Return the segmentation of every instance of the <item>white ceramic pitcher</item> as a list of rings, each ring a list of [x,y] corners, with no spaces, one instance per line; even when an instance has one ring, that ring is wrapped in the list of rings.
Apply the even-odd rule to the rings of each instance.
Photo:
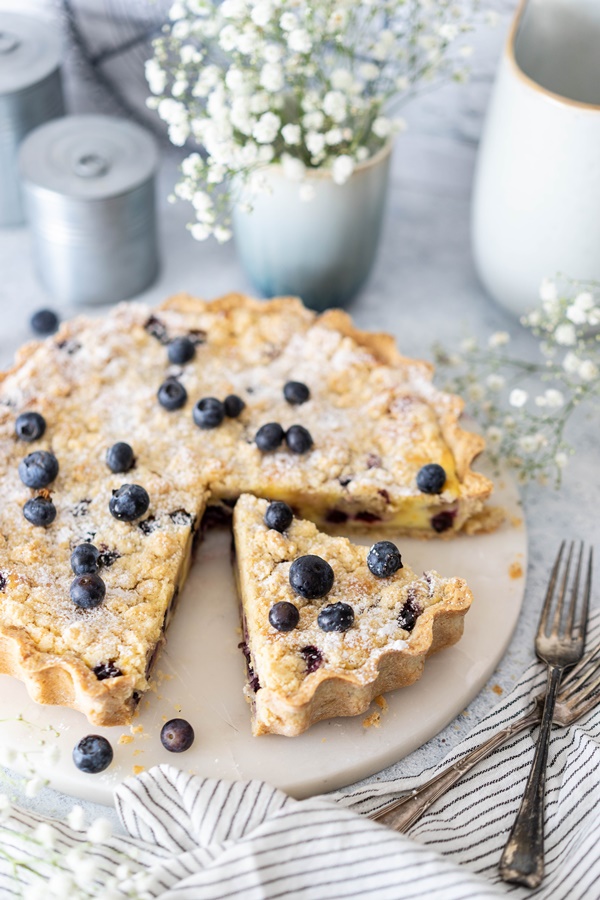
[[[472,218],[472,233],[475,262],[484,285],[497,301],[518,315],[535,306],[541,278],[559,273],[581,280],[600,279],[600,0],[522,0],[511,30],[497,76],[481,142],[475,177]]]

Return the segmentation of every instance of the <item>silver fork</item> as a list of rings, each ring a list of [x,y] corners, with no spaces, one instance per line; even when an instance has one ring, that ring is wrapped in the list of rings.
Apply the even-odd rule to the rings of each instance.
[[[544,872],[544,804],[546,767],[552,720],[560,683],[565,669],[575,665],[582,657],[585,643],[591,586],[592,551],[589,556],[586,586],[581,600],[579,591],[583,554],[583,542],[580,546],[578,562],[568,602],[565,604],[573,550],[571,543],[554,610],[552,614],[565,542],[563,541],[552,571],[538,628],[535,645],[536,653],[548,666],[546,693],[534,758],[521,804],[498,866],[503,881],[521,884],[531,888],[537,887],[542,881]],[[579,604],[578,616],[576,622],[576,609]]]
[[[544,695],[540,694],[536,699],[533,709],[490,737],[487,741],[475,748],[455,763],[436,775],[417,789],[370,814],[371,818],[399,832],[405,832],[429,810],[431,806],[466,774],[512,736],[539,723],[544,705]],[[552,720],[558,725],[568,726],[590,711],[600,701],[600,641],[564,679]],[[589,604],[591,588],[592,555],[590,550],[585,597],[586,609]]]

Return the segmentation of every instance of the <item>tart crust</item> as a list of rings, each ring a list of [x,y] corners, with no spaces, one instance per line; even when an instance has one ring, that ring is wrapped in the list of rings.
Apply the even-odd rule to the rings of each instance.
[[[295,518],[283,535],[266,526],[263,519],[269,502],[243,494],[234,509],[234,531],[237,565],[237,581],[241,604],[249,678],[245,693],[252,710],[252,726],[254,735],[273,733],[290,736],[298,735],[323,718],[363,714],[376,696],[411,684],[420,678],[427,656],[457,642],[463,633],[464,617],[473,599],[466,582],[459,578],[443,578],[431,571],[420,578],[406,565],[388,579],[373,577],[366,564],[368,548],[351,544],[347,538],[329,536],[319,532],[312,523]],[[293,560],[308,553],[322,557],[333,567],[335,575],[333,590],[322,600],[306,601],[295,595],[289,584],[289,567]],[[324,633],[317,625],[318,612],[325,604],[343,601],[353,606],[355,623],[346,633]],[[280,633],[269,624],[268,613],[274,602],[293,602],[301,612],[298,626],[290,632]],[[410,597],[420,611],[412,630],[406,630],[399,621],[405,604]],[[322,658],[318,668],[311,672],[302,649],[317,650]]]
[[[335,310],[317,316],[292,297],[265,302],[232,293],[209,303],[181,293],[154,310],[137,303],[121,304],[101,320],[78,318],[63,324],[56,336],[21,347],[13,367],[0,375],[0,670],[20,679],[37,702],[75,707],[97,726],[129,723],[139,695],[148,688],[149,669],[163,640],[169,608],[186,578],[193,535],[207,503],[233,503],[242,491],[285,500],[323,527],[357,529],[380,528],[427,537],[436,535],[429,519],[439,511],[450,514],[444,536],[453,536],[476,518],[493,486],[469,466],[484,445],[481,438],[459,428],[462,400],[434,389],[430,365],[401,356],[390,336],[359,331],[345,313]],[[107,582],[107,599],[97,610],[74,612],[68,596],[71,546],[87,539],[119,550],[120,559],[100,573]],[[29,451],[52,449],[60,460],[59,476],[50,487],[59,515],[49,529],[33,528],[22,518],[22,505],[33,493],[19,482],[17,464]],[[419,442],[410,470],[434,458],[447,466],[449,487],[440,495],[419,495],[402,469],[402,454],[396,451],[398,432],[410,418],[428,439]],[[273,419],[307,425],[315,440],[315,451],[299,457],[285,449],[262,456],[252,442],[258,426]],[[224,396],[230,392],[242,393],[247,405],[240,418],[210,432],[200,432],[192,422],[191,407],[202,395]],[[112,520],[107,509],[110,491],[129,481],[145,485],[151,498],[147,530]],[[155,400],[159,384],[172,373],[185,384],[190,398],[183,410],[167,414]],[[136,469],[120,477],[110,473],[103,460],[107,447],[118,440],[129,440],[137,456]],[[48,425],[44,438],[29,445],[14,439],[14,419],[27,409],[41,412]],[[167,364],[165,341],[189,333],[198,344],[196,361],[181,368]],[[308,380],[313,396],[306,406],[290,407],[282,399],[283,380]],[[370,440],[379,435],[378,423],[390,424],[386,453],[379,449],[373,466],[365,462]],[[439,635],[432,620],[431,647],[443,646],[457,612],[449,596],[447,622]],[[114,659],[123,675],[98,681],[93,666]],[[369,405],[364,429],[351,405],[355,393]],[[383,659],[375,693],[388,688],[387,662]],[[402,677],[408,684],[419,666],[415,658]],[[190,518],[181,524],[168,518],[183,509]],[[360,692],[352,688],[345,703],[349,710]],[[317,705],[327,709],[327,687],[323,687]]]

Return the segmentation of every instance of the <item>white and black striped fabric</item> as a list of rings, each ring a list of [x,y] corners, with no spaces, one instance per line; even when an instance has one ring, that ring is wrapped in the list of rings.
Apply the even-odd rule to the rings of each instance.
[[[380,807],[399,792],[416,786],[418,779],[381,783],[299,802],[262,782],[226,782],[192,776],[170,766],[160,766],[127,781],[116,790],[115,802],[128,837],[115,837],[87,852],[99,867],[87,884],[90,896],[113,900],[125,896],[170,900],[222,900],[243,896],[244,900],[367,898],[398,900],[426,897],[432,900],[488,900],[508,895],[563,900],[600,899],[600,707],[574,726],[553,731],[549,760],[546,811],[546,879],[537,892],[503,884],[497,877],[497,864],[520,799],[533,754],[535,734],[520,733],[463,779],[405,836],[392,832],[360,815]],[[45,853],[28,839],[41,818],[18,810],[0,828],[0,848],[27,858],[47,880],[56,872],[56,860],[68,874],[68,848],[86,841],[85,833],[72,830],[66,823],[52,822],[59,834],[52,866],[44,861]],[[447,765],[524,711],[545,681],[542,666],[534,663],[524,675],[515,689],[441,765]],[[29,870],[15,867],[0,852],[0,897],[23,896],[24,886],[37,880]],[[593,618],[588,645],[600,638],[600,616]],[[114,875],[125,861],[131,869],[128,877]],[[64,891],[63,897],[80,896]]]

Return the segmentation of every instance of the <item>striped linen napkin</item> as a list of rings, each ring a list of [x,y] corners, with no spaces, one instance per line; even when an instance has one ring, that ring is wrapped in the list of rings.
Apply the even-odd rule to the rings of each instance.
[[[263,782],[227,782],[190,775],[170,766],[159,766],[126,781],[115,791],[115,804],[128,837],[102,835],[100,826],[92,844],[83,824],[54,821],[20,810],[5,811],[0,824],[0,898],[94,897],[115,900],[130,897],[166,900],[223,900],[239,896],[246,900],[364,898],[403,900],[425,896],[430,900],[489,900],[507,895],[565,900],[600,897],[600,708],[569,729],[554,729],[550,748],[546,808],[546,879],[537,892],[501,883],[495,869],[521,797],[533,754],[535,734],[520,733],[462,780],[405,836],[389,830],[360,815],[382,806],[400,792],[414,787],[436,770],[412,779],[397,779],[298,802]],[[545,679],[541,664],[532,663],[514,690],[437,768],[446,766],[528,708]],[[600,638],[600,614],[591,622],[588,646]],[[27,868],[10,860],[26,861]]]

